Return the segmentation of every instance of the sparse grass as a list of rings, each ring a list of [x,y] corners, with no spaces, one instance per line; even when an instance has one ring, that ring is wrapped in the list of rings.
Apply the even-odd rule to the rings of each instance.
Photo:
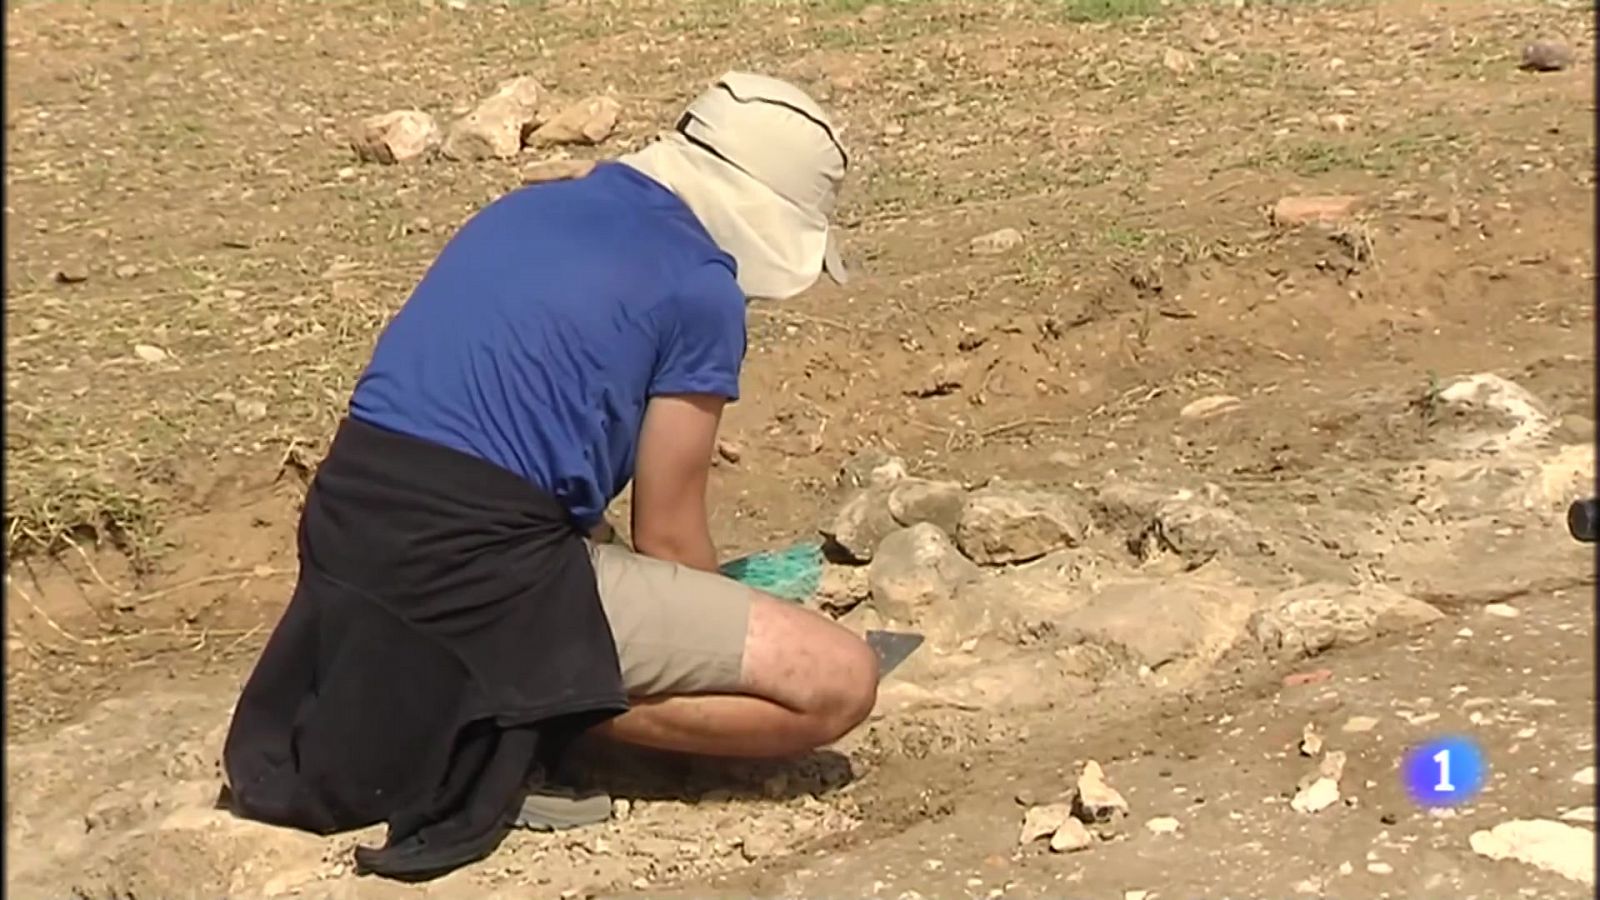
[[[1254,156],[1248,164],[1255,168],[1284,169],[1303,176],[1319,175],[1337,171],[1360,170],[1367,167],[1367,156],[1358,149],[1346,144],[1319,140],[1297,143],[1278,144]]]
[[[1101,234],[1103,241],[1113,247],[1123,250],[1142,250],[1150,246],[1156,236],[1144,230],[1119,226],[1113,226]]]
[[[1334,173],[1359,171],[1377,175],[1392,175],[1409,165],[1429,159],[1454,159],[1466,147],[1449,136],[1396,135],[1374,139],[1351,138],[1346,140],[1316,139],[1277,143],[1264,150],[1248,154],[1237,167],[1287,171],[1296,175],[1312,177]]]
[[[1208,5],[1222,5],[1228,0],[1036,0],[1054,10],[1068,21],[1082,23],[1102,22],[1153,17],[1184,8]],[[1371,0],[1246,0],[1245,5],[1259,7],[1279,7],[1348,6],[1371,2]]]
[[[161,519],[159,504],[148,496],[97,479],[71,477],[71,473],[50,473],[57,478],[41,483],[28,480],[25,469],[20,484],[15,476],[8,477],[5,519],[7,558],[12,559],[35,554],[51,554],[65,549],[74,543],[109,546],[125,555],[137,572],[159,557],[157,544]]]
[[[1069,22],[1099,22],[1130,18],[1155,16],[1165,11],[1170,4],[1164,0],[1053,0],[1060,13]]]
[[[1442,384],[1436,372],[1430,370],[1427,374],[1426,382],[1412,403],[1418,417],[1419,436],[1426,436],[1427,432],[1438,420],[1442,406],[1441,394]]]
[[[1343,250],[1353,263],[1363,265],[1374,262],[1376,257],[1376,238],[1373,230],[1366,222],[1351,222],[1340,226],[1331,236],[1332,240]]]

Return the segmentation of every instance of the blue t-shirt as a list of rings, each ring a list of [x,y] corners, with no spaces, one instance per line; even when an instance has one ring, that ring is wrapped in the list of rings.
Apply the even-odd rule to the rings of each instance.
[[[652,396],[694,393],[737,399],[739,373],[746,347],[745,298],[737,283],[734,260],[714,243],[690,209],[666,188],[626,165],[601,164],[587,178],[531,186],[508,194],[480,211],[453,236],[384,333],[352,396],[350,414],[365,423],[450,447],[517,473],[561,501],[578,527],[590,528],[633,476],[637,442],[646,403]]]

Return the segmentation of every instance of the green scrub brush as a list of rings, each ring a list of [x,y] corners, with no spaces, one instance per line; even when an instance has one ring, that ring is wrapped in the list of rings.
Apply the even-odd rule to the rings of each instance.
[[[806,541],[778,550],[757,552],[725,563],[719,568],[722,574],[737,581],[782,599],[802,603],[811,598],[818,589],[824,566],[822,547],[819,542]]]

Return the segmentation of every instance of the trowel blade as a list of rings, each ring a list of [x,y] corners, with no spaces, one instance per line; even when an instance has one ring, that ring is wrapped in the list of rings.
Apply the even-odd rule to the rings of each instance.
[[[875,630],[868,630],[865,636],[865,640],[878,656],[880,664],[880,681],[909,657],[924,641],[924,636],[918,633]]]

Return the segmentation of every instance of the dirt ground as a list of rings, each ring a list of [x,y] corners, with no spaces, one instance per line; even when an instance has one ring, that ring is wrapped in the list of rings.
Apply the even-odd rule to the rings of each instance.
[[[1525,865],[1474,856],[1469,835],[1511,817],[1553,817],[1594,798],[1568,778],[1593,755],[1593,558],[1560,524],[1566,502],[1594,491],[1593,7],[1549,2],[769,1],[578,0],[520,3],[347,0],[185,4],[49,1],[8,6],[6,104],[7,824],[9,888],[22,897],[402,896],[1084,896],[1588,896],[1588,886]],[[1087,569],[1225,593],[1241,614],[1173,667],[1081,651],[1104,645],[1041,621],[932,644],[886,684],[874,721],[829,753],[783,765],[599,755],[627,816],[561,836],[516,835],[491,860],[421,888],[351,877],[347,850],[373,833],[323,840],[235,822],[213,809],[218,742],[238,686],[288,595],[297,504],[377,332],[456,225],[541,160],[359,164],[344,139],[354,118],[414,106],[449,122],[509,76],[534,75],[562,100],[613,93],[625,110],[617,136],[571,155],[600,159],[644,142],[711,78],[733,66],[793,77],[836,113],[855,164],[840,221],[858,279],[752,309],[743,396],[724,424],[738,459],[714,470],[714,532],[729,556],[809,535],[846,495],[838,473],[874,453],[900,456],[914,475],[979,485],[997,479],[1089,495],[1121,480],[1223,498],[1252,541],[1200,559],[1132,555],[1139,536],[1105,515],[1061,591],[1093,595]],[[1286,588],[1322,581],[1387,585],[1442,610],[1444,620],[1308,661],[1272,653],[1246,632],[1243,616]],[[1120,837],[1074,855],[1016,846],[1024,800],[1056,798],[1093,757],[1133,806]],[[1466,727],[1486,746],[1494,775],[1481,801],[1446,818],[1407,806],[1394,770],[1408,741]],[[1307,721],[1350,756],[1342,804],[1309,817],[1286,809],[1306,761],[1293,748]],[[1536,415],[1451,401],[1453,384],[1489,372],[1527,389]],[[1355,211],[1328,226],[1291,227],[1268,214],[1282,197],[1359,197]],[[1576,59],[1560,72],[1519,69],[1523,46],[1542,37],[1567,42]],[[973,240],[1009,227],[1021,242],[994,254]],[[1321,669],[1329,680],[1286,689],[1282,675]],[[1339,730],[1353,714],[1381,717],[1369,733]],[[1194,415],[1194,401],[1233,397],[1216,415]],[[1175,816],[1176,834],[1148,833],[1144,821]]]

